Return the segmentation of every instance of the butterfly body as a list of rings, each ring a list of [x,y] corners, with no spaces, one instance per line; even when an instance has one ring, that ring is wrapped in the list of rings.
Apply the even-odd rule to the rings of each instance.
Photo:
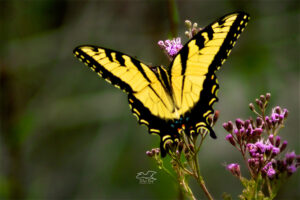
[[[218,100],[217,95],[219,87],[215,73],[225,61],[240,34],[246,25],[249,17],[246,13],[232,13],[221,18],[203,29],[186,43],[174,58],[167,70],[163,66],[154,67],[150,67],[134,58],[119,52],[105,48],[89,45],[85,45],[75,48],[74,55],[77,57],[100,76],[113,85],[119,88],[128,94],[128,98],[129,104],[133,113],[137,117],[140,124],[145,124],[148,128],[150,133],[159,135],[161,138],[160,148],[164,157],[167,149],[166,144],[169,142],[174,143],[178,142],[179,136],[183,129],[186,134],[198,134],[202,128],[210,132],[211,137],[216,138],[216,136],[210,125],[208,120],[210,115],[214,113],[212,106]]]

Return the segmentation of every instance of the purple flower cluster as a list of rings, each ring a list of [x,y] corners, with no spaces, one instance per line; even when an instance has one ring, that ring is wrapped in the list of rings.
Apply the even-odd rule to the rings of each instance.
[[[240,169],[240,165],[236,163],[232,163],[228,165],[227,165],[226,169],[231,172],[234,176],[240,177],[241,174]]]
[[[249,143],[246,145],[249,153],[250,158],[248,160],[248,164],[254,174],[258,175],[261,171],[263,175],[267,175],[269,178],[273,178],[276,172],[273,165],[272,164],[274,161],[275,157],[285,150],[287,146],[287,141],[283,141],[282,145],[281,143],[281,139],[278,135],[274,141],[274,135],[270,135],[267,141],[260,140],[254,143]]]
[[[297,155],[293,152],[287,153],[283,159],[279,159],[279,155],[286,149],[288,142],[286,141],[281,142],[281,137],[277,136],[279,129],[283,127],[284,121],[288,116],[288,109],[281,109],[278,105],[273,109],[270,116],[265,116],[264,114],[270,98],[270,93],[265,96],[261,94],[260,99],[256,99],[256,103],[261,113],[259,114],[252,103],[249,106],[252,111],[258,115],[255,121],[251,118],[244,121],[236,118],[235,125],[230,121],[223,124],[224,129],[229,133],[225,138],[228,142],[240,151],[246,162],[251,174],[255,179],[260,173],[263,177],[267,177],[270,179],[277,178],[282,174],[292,175],[300,165],[300,155]],[[236,165],[231,164],[226,167],[230,171],[235,175],[234,170],[237,169]],[[263,135],[267,135],[268,139],[264,139]]]
[[[287,109],[283,109],[283,110],[278,106],[274,108],[272,113],[270,117],[268,116],[265,117],[265,121],[268,129],[271,129],[275,127],[275,128],[283,124],[284,119],[286,119],[288,115],[288,111]]]
[[[182,38],[178,37],[172,40],[168,40],[162,41],[161,39],[158,43],[158,44],[160,47],[161,48],[165,51],[170,58],[174,58],[181,49],[184,46],[181,43],[181,39]]]
[[[233,123],[230,121],[226,123],[223,124],[223,126],[230,134],[227,135],[226,138],[231,144],[235,146],[236,143],[240,144],[245,142],[247,143],[251,141],[256,141],[261,135],[263,131],[262,126],[263,126],[263,122],[259,117],[256,121],[255,125],[253,121],[254,120],[250,119],[244,121],[240,119],[236,119],[236,128],[233,128]]]

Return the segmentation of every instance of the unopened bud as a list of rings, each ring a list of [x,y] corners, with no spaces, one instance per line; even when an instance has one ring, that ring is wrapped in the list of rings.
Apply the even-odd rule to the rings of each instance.
[[[245,120],[244,125],[245,129],[249,128],[250,124],[250,120]]]
[[[287,146],[288,142],[285,140],[285,142],[284,140],[281,146],[280,149],[281,152],[285,150]]]
[[[230,163],[232,164],[227,165],[227,167],[226,167],[228,171],[230,171],[234,176],[239,177],[241,176],[240,168],[239,164],[235,163]]]
[[[230,134],[228,134],[225,138],[226,140],[230,142],[233,146],[235,146],[235,142],[232,135]]]
[[[272,134],[270,134],[268,139],[269,139],[270,142],[273,146],[274,144],[274,135]]]
[[[236,127],[239,129],[241,129],[244,124],[244,123],[241,119],[237,118],[239,119],[236,119]]]
[[[275,113],[280,114],[281,114],[281,108],[278,106],[276,106],[275,109]]]
[[[260,95],[260,99],[263,103],[267,100],[266,99],[264,95]]]
[[[223,123],[223,127],[226,131],[231,132],[232,132],[233,128],[233,124],[230,120],[228,123]]]
[[[289,117],[288,116],[288,110],[287,109],[283,109],[284,117],[285,118]]]
[[[266,93],[266,97],[265,95],[267,101],[269,101],[271,97],[271,94],[270,93]]]
[[[275,145],[277,147],[279,147],[281,139],[279,136],[276,136]]]
[[[146,151],[146,155],[150,157],[153,157],[153,153],[150,151]]]
[[[254,112],[255,108],[252,102],[251,104],[250,102],[249,107],[252,112],[253,110]]]
[[[189,20],[185,20],[185,25],[189,28],[193,27],[192,26],[192,22]]]
[[[253,135],[258,136],[262,134],[263,130],[262,128],[255,128],[252,133]]]
[[[185,31],[185,35],[189,38],[190,36],[190,32],[189,31]]]
[[[292,152],[288,153],[285,155],[286,163],[289,165],[293,163],[293,162],[296,157],[296,156],[295,152]]]
[[[261,127],[261,126],[263,123],[263,121],[261,117],[257,117],[256,120],[256,125],[257,127]]]

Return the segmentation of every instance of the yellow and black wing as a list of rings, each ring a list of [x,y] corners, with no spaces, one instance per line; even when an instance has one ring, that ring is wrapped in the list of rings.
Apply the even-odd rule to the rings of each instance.
[[[218,101],[217,92],[219,87],[215,73],[225,61],[239,36],[247,24],[249,17],[246,13],[239,12],[230,14],[223,17],[206,27],[198,33],[183,47],[170,65],[169,72],[171,92],[175,106],[184,122],[183,123],[188,130],[187,132],[199,132],[199,128],[205,128],[209,130],[212,137],[215,138],[215,134],[208,123],[208,116],[214,112],[212,106],[214,102]]]
[[[169,78],[166,70],[161,67],[152,68],[134,58],[122,53],[108,49],[89,45],[83,45],[74,49],[74,55],[100,76],[113,85],[121,89],[128,94],[128,98],[131,109],[134,115],[138,117],[139,123],[147,125],[150,133],[152,133],[160,135],[163,144],[168,139],[173,141],[178,137],[177,132],[173,133],[169,131],[166,127],[169,127],[168,123],[175,118],[175,109],[173,101],[168,88],[168,84]],[[167,133],[168,137],[164,137]]]

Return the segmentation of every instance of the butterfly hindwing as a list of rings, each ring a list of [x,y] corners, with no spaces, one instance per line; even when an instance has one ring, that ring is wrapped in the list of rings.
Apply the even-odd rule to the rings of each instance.
[[[183,117],[191,119],[188,124],[192,131],[199,130],[200,127],[209,129],[212,137],[215,137],[207,121],[209,116],[213,111],[212,106],[214,102],[218,101],[217,92],[219,87],[216,78],[215,73],[225,61],[239,36],[247,24],[249,16],[244,13],[235,13],[224,16],[210,25],[206,27],[194,36],[180,51],[171,64],[169,69],[169,73],[174,102],[180,113]]]

